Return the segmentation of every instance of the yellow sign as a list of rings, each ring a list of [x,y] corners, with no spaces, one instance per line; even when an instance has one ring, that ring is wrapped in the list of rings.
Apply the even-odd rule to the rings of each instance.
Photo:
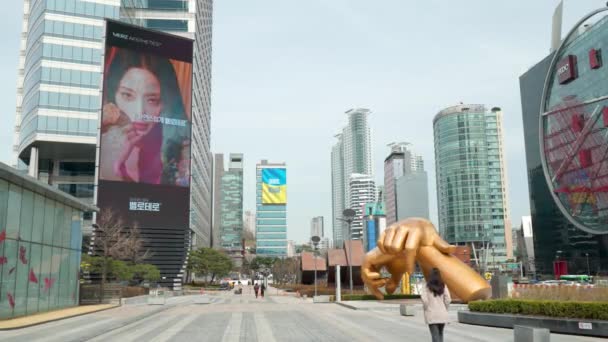
[[[491,280],[492,278],[492,273],[488,272],[487,271],[484,275],[485,279],[487,280]]]
[[[287,204],[286,181],[286,169],[282,168],[262,169],[262,204]]]

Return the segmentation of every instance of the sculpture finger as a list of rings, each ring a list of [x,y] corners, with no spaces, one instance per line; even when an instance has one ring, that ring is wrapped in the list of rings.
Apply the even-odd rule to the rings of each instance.
[[[382,279],[378,279],[370,281],[370,283],[373,287],[378,288],[384,287],[387,283],[387,279],[385,278],[380,278]]]
[[[368,289],[370,290],[371,294],[375,296],[377,298],[375,299],[381,300],[384,298],[384,294],[378,289],[380,288],[370,286]]]
[[[433,246],[443,253],[448,254],[452,254],[456,251],[456,246],[451,245],[444,240],[439,236],[436,236],[433,242]]]
[[[364,277],[365,277],[370,280],[376,280],[381,278],[381,277],[380,273],[376,272],[366,271],[364,269]]]
[[[409,274],[413,274],[415,267],[415,263],[417,255],[417,251],[420,246],[422,238],[422,232],[419,230],[413,230],[408,234],[407,239],[404,246],[405,255],[404,257],[406,266],[406,270]]]
[[[399,284],[401,277],[400,275],[394,275],[386,282],[385,289],[387,294],[393,294],[397,288]],[[396,279],[397,277],[397,281]]]
[[[384,241],[386,234],[386,230],[380,234],[380,236],[377,241],[377,247],[381,252],[386,254],[387,253],[384,246]]]
[[[385,235],[384,242],[384,248],[387,254],[388,253],[392,253],[393,249],[392,243],[397,231],[398,230],[394,228],[389,230],[388,230]]]
[[[410,229],[406,226],[401,226],[395,230],[395,233],[392,240],[389,249],[388,247],[389,253],[394,253],[394,254],[402,252],[404,243],[408,237],[408,234],[410,234]]]

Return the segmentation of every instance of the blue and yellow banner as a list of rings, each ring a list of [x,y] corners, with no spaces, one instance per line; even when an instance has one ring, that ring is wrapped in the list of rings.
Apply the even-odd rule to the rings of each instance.
[[[282,168],[268,168],[262,170],[262,204],[286,204],[287,200],[286,191],[286,169]]]

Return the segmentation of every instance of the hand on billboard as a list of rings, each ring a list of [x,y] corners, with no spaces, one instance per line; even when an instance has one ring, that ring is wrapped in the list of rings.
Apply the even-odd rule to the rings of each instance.
[[[422,218],[410,218],[396,223],[387,228],[381,235],[377,243],[377,247],[382,253],[392,255],[397,255],[404,259],[405,265],[405,271],[411,274],[414,272],[416,259],[419,247],[428,246],[432,246],[444,254],[452,254],[457,247],[450,245],[439,236],[435,228],[431,222]]]
[[[127,168],[126,163],[135,147],[142,147],[142,139],[151,131],[155,124],[138,122],[133,122],[122,128],[122,132],[125,138],[125,142],[114,164],[114,173],[126,181],[133,181],[132,177],[130,177]]]

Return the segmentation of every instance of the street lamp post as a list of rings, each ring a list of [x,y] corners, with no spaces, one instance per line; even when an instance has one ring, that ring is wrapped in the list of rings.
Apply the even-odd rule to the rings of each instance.
[[[587,273],[589,277],[591,276],[590,272],[589,257],[589,253],[585,253],[587,266]]]
[[[350,248],[348,250],[348,256],[349,274],[350,290],[351,296],[353,293],[353,283],[352,260],[352,222],[356,215],[356,211],[352,209],[348,208],[343,210],[343,217],[336,219],[345,222],[348,224],[348,229],[349,239],[351,242]]]
[[[317,262],[316,255],[317,257],[318,244],[320,240],[320,237],[318,236],[312,236],[311,239],[313,243],[314,247],[313,254],[313,258],[315,270],[314,277],[315,295],[314,295],[316,298],[317,294],[317,265],[316,260]]]

